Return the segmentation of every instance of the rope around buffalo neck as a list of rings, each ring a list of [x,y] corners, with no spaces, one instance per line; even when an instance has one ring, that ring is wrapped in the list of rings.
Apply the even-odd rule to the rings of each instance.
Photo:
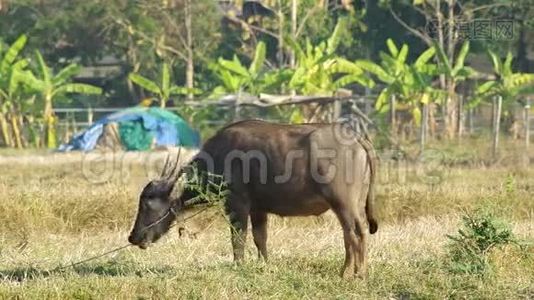
[[[158,225],[160,223],[167,217],[171,214],[173,214],[177,219],[178,217],[178,213],[175,208],[171,205],[164,215],[159,218],[159,219],[142,229],[141,232],[143,232],[149,229],[154,226]],[[192,215],[187,217],[187,218],[182,219],[181,222],[184,222],[194,217],[202,212],[206,210],[213,205],[208,205]],[[169,228],[171,228],[175,226],[175,222],[174,224],[171,224]],[[187,208],[187,207],[188,206],[184,207]]]

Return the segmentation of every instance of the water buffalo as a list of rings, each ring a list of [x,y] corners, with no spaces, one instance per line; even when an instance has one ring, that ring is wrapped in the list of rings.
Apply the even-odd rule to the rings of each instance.
[[[364,276],[366,271],[366,244],[369,232],[373,235],[377,230],[377,223],[373,215],[374,189],[376,170],[376,156],[373,148],[367,137],[357,134],[348,124],[316,124],[284,125],[255,120],[248,120],[232,124],[220,130],[204,144],[200,152],[183,168],[165,166],[162,178],[149,182],[141,193],[138,212],[134,227],[128,241],[144,249],[168,231],[177,214],[193,199],[198,202],[199,191],[186,185],[182,191],[173,193],[178,177],[185,176],[193,169],[202,171],[196,174],[217,174],[227,185],[228,193],[224,204],[231,226],[234,260],[238,262],[244,259],[244,246],[249,216],[252,227],[253,238],[260,257],[267,259],[267,219],[269,213],[285,216],[302,216],[319,215],[330,209],[336,214],[343,230],[346,255],[341,274],[345,278],[353,275]],[[199,184],[208,189],[205,175]]]

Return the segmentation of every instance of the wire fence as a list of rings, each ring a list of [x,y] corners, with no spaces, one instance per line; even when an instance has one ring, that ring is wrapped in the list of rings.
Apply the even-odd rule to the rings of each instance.
[[[385,116],[377,114],[374,105],[376,95],[337,97],[311,97],[299,96],[291,98],[291,101],[276,103],[276,99],[271,102],[263,102],[254,97],[244,98],[230,95],[217,101],[198,100],[184,102],[184,106],[193,111],[208,108],[223,110],[222,114],[212,119],[204,118],[191,125],[195,128],[206,126],[216,128],[236,120],[246,118],[256,118],[273,121],[285,121],[275,118],[271,115],[264,113],[265,108],[279,106],[299,105],[312,103],[316,103],[330,108],[325,110],[329,116],[326,121],[334,121],[345,114],[350,113],[350,105],[354,105],[370,119],[376,122]],[[54,110],[58,118],[58,126],[60,135],[65,142],[71,135],[87,128],[106,115],[127,109],[127,107],[87,107],[85,108],[58,108]],[[472,109],[465,109],[461,111],[459,122],[464,135],[474,135],[492,131],[493,125],[493,113],[494,109],[492,103],[485,102]],[[528,101],[525,105],[516,104],[508,109],[508,114],[504,117],[508,119],[507,128],[514,137],[524,139],[527,146],[531,142],[534,125],[534,118],[530,117],[531,108]],[[414,132],[418,130],[413,122],[405,122],[410,116],[410,111],[396,111],[397,122],[403,122],[408,127],[400,130],[410,130]],[[444,128],[444,120],[437,114],[433,120],[438,132]],[[179,113],[184,108],[168,107],[165,109]],[[386,122],[395,122],[395,120],[386,120]],[[189,116],[184,116],[187,120]]]

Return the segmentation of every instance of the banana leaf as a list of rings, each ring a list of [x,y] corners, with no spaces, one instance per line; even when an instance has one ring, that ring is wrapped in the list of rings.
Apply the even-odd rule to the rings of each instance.
[[[26,35],[21,35],[8,49],[5,53],[3,58],[1,59],[0,64],[0,74],[4,75],[8,72],[8,68],[16,61],[16,59],[25,46],[27,42],[27,38]]]
[[[156,94],[160,95],[161,91],[157,84],[149,79],[146,78],[138,74],[134,73],[130,73],[128,77],[130,80],[144,89],[155,94]]]
[[[254,58],[249,67],[249,73],[253,76],[257,76],[259,73],[264,63],[266,56],[266,46],[264,42],[259,42],[257,46],[256,46]]]
[[[89,94],[99,95],[102,93],[102,89],[91,85],[79,83],[68,83],[70,84],[66,84],[59,87],[54,91],[54,95],[59,95],[67,93]]]

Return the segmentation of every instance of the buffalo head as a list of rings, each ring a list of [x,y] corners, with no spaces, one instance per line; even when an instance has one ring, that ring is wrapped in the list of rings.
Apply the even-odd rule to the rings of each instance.
[[[179,152],[178,156],[171,170],[168,156],[162,174],[159,179],[150,181],[144,188],[140,196],[138,210],[136,219],[128,240],[131,244],[136,245],[143,249],[147,249],[148,245],[155,242],[170,229],[172,223],[176,218],[176,214],[181,205],[179,200],[172,196],[179,174],[177,166],[179,163]]]

